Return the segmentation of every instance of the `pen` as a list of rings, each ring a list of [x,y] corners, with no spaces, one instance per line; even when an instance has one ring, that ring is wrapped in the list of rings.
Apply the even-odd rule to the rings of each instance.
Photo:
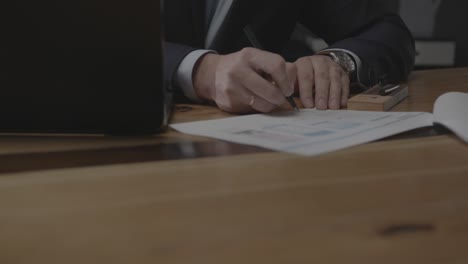
[[[399,86],[401,85],[388,85],[383,87],[382,87],[379,92],[380,95],[387,95],[391,93],[401,87]]]
[[[251,26],[247,26],[244,28],[244,32],[246,36],[254,48],[260,49],[263,50],[261,43],[259,42],[254,33],[250,27]],[[283,94],[288,102],[291,106],[296,112],[299,112],[299,109],[296,104],[292,96],[286,96]],[[271,82],[275,85],[277,85],[273,82]]]

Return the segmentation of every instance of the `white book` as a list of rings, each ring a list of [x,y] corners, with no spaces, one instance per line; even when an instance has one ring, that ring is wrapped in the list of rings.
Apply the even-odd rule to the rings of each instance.
[[[468,93],[451,92],[443,95],[438,98],[435,103],[433,113],[433,122],[443,125],[467,143],[468,143]]]
[[[171,125],[172,128],[180,132],[194,135],[203,136],[244,144],[262,147],[278,151],[283,151],[303,155],[316,155],[349,147],[373,141],[417,128],[431,126],[436,123],[446,126],[463,140],[468,143],[468,93],[447,93],[437,99],[434,109],[434,114],[421,112],[382,112],[339,110],[330,110],[322,111],[311,109],[304,109],[299,112],[289,111],[270,114],[261,114],[247,115],[213,120],[184,123]]]

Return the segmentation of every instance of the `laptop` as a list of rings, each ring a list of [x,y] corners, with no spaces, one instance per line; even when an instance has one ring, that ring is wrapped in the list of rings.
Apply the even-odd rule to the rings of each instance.
[[[1,1],[0,8],[0,132],[100,133],[127,134],[155,133],[163,130],[167,124],[171,106],[171,95],[164,81],[163,66],[162,8],[159,0],[144,1],[110,0],[68,0],[64,1],[50,0]]]

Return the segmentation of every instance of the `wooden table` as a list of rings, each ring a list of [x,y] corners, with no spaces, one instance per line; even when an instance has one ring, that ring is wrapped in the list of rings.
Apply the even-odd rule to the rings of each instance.
[[[313,263],[468,263],[468,146],[446,131],[438,129],[426,129],[316,157],[304,157],[180,134],[173,131],[152,137],[125,138],[90,136],[28,136],[4,135],[0,137],[0,263]],[[410,76],[410,96],[393,111],[431,111],[435,98],[448,91],[468,92],[468,68],[417,72]],[[179,105],[172,122],[216,118],[228,115],[208,106]]]

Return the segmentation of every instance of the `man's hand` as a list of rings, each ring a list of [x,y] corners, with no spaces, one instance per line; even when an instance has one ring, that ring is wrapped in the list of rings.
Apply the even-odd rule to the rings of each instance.
[[[203,99],[215,102],[219,108],[225,111],[233,113],[250,113],[256,111],[266,113],[272,111],[286,101],[285,96],[290,96],[294,91],[294,85],[296,81],[296,68],[294,64],[288,63],[279,55],[252,48],[246,48],[238,52],[227,55],[207,54],[201,58],[194,70],[193,76],[194,88],[198,96]]]
[[[350,82],[348,74],[336,63],[332,59],[327,56],[321,55],[313,55],[315,56],[304,57],[299,59],[294,63],[297,68],[297,83],[301,101],[304,107],[309,108],[315,107],[320,110],[331,109],[339,109],[342,107],[346,107],[349,94],[349,90]]]

